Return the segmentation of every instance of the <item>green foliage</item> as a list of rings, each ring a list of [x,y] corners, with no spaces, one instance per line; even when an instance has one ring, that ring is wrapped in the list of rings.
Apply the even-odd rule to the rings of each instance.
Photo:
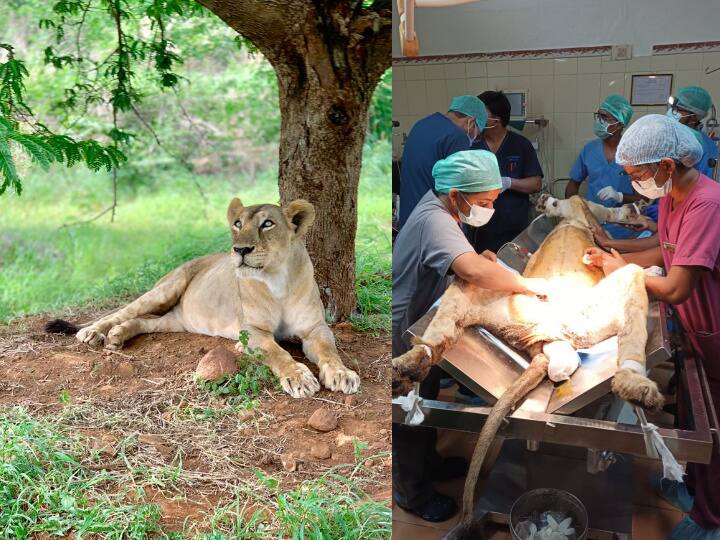
[[[306,481],[290,491],[283,492],[277,479],[258,470],[256,474],[260,483],[265,487],[265,493],[247,489],[239,491],[231,504],[217,509],[211,520],[213,532],[203,536],[204,540],[257,539],[273,538],[329,540],[372,540],[389,539],[391,535],[391,510],[385,504],[371,500],[355,482],[334,472],[317,479]],[[260,508],[251,513],[248,505],[253,501],[267,508],[267,512]]]
[[[119,540],[127,538],[144,538],[160,531],[159,521],[160,513],[158,506],[142,502],[133,504],[125,502],[127,489],[107,489],[110,476],[105,472],[90,471],[81,461],[83,447],[79,438],[52,423],[34,419],[23,408],[4,409],[0,417],[0,512],[0,535],[4,538],[27,539],[38,535],[63,536],[69,535],[78,538],[86,538],[95,534],[107,540]]]
[[[392,119],[392,69],[388,69],[382,77],[375,90],[371,104],[369,115],[369,137],[371,141],[390,138]]]
[[[0,64],[0,196],[10,187],[19,195],[22,191],[22,185],[17,169],[12,151],[12,142],[23,150],[33,161],[46,170],[53,162],[63,163],[69,167],[80,161],[84,162],[90,170],[97,171],[103,168],[109,170],[118,167],[127,157],[115,147],[102,145],[93,139],[78,141],[67,136],[55,134],[44,125],[36,121],[30,122],[31,132],[22,132],[20,119],[33,118],[33,113],[25,99],[25,78],[29,75],[24,63],[15,58],[13,46],[0,43],[0,51],[5,50],[8,59]]]
[[[232,404],[243,403],[255,397],[259,396],[263,389],[268,388],[278,389],[278,384],[270,369],[262,363],[264,356],[263,351],[249,346],[249,332],[242,330],[239,336],[239,341],[244,345],[244,351],[237,357],[238,372],[233,375],[227,375],[213,381],[198,380],[198,386],[202,389],[220,397],[233,397]]]
[[[362,441],[355,436],[353,439],[353,451],[356,461],[361,461],[363,452],[368,448],[368,442]]]

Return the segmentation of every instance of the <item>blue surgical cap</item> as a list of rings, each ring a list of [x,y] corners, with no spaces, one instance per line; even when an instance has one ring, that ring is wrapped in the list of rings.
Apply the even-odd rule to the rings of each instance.
[[[613,116],[617,120],[627,127],[633,114],[633,109],[630,103],[622,95],[609,95],[600,105],[599,109],[607,112]]]
[[[499,169],[496,157],[493,153],[485,150],[467,150],[452,154],[446,158],[436,162],[433,168],[432,173],[435,180],[435,188],[437,192],[446,194],[452,189],[457,189],[462,192],[472,193],[488,191],[502,188]]]
[[[701,158],[703,150],[691,129],[677,121],[664,115],[650,114],[640,118],[627,129],[621,139],[616,152],[616,162],[622,166],[631,165],[640,165],[659,162],[662,158],[670,158],[679,162],[688,167],[694,166]]]
[[[474,118],[479,129],[483,130],[486,124],[488,114],[484,104],[477,96],[465,95],[463,96],[457,96],[452,99],[449,111],[460,113]]]
[[[689,86],[680,89],[677,94],[677,105],[681,108],[700,115],[704,117],[712,106],[712,100],[710,95],[704,88],[697,86]]]

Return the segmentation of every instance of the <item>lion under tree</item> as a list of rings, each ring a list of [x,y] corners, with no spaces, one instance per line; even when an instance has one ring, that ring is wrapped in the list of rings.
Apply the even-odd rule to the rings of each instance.
[[[331,1],[309,0],[60,0],[54,4],[52,18],[40,20],[42,27],[56,30],[80,26],[89,9],[103,9],[115,22],[117,47],[106,62],[109,97],[106,102],[112,109],[114,126],[110,133],[113,143],[105,147],[93,141],[78,141],[53,133],[40,123],[23,130],[19,127],[29,115],[22,93],[23,66],[8,45],[0,44],[9,54],[4,76],[0,78],[0,192],[12,186],[19,192],[21,184],[14,169],[7,140],[15,140],[40,163],[63,162],[68,165],[84,160],[91,168],[116,167],[124,157],[118,149],[126,136],[117,124],[118,113],[133,110],[140,97],[133,87],[133,62],[137,60],[132,43],[140,39],[126,34],[123,27],[129,20],[147,19],[156,34],[147,43],[162,87],[173,87],[178,81],[171,68],[181,60],[173,51],[167,28],[173,18],[199,15],[204,9],[213,13],[264,55],[277,73],[281,127],[279,146],[279,189],[283,205],[300,198],[312,201],[317,209],[315,226],[306,239],[322,298],[332,320],[342,320],[355,309],[355,245],[358,185],[370,104],[374,89],[391,62],[392,24],[389,1]],[[80,61],[71,55],[53,55],[52,49],[45,59],[62,69]]]

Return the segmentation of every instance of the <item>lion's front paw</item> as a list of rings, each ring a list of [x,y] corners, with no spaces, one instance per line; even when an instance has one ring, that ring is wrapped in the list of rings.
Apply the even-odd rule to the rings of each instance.
[[[642,375],[628,369],[620,369],[616,373],[612,381],[612,391],[622,399],[631,403],[642,407],[647,410],[656,411],[661,409],[664,403],[664,398],[660,392],[655,382]]]
[[[285,370],[279,376],[280,383],[284,391],[295,398],[309,397],[320,390],[320,384],[311,372],[308,367],[300,363],[296,363]]]
[[[85,343],[91,346],[97,346],[102,344],[106,341],[106,336],[93,326],[91,326],[80,329],[76,335],[76,337],[80,342]]]
[[[105,341],[105,348],[112,350],[117,350],[121,349],[125,341],[124,330],[120,325],[114,327],[108,332],[107,337]]]
[[[415,382],[420,382],[426,377],[432,365],[432,356],[429,347],[423,345],[417,344],[410,350],[392,360],[393,375],[392,386],[392,395],[394,396],[407,394],[413,387]]]
[[[547,193],[543,193],[537,200],[536,205],[536,210],[541,213],[545,213],[548,209],[548,200],[553,199],[551,195]]]
[[[353,394],[357,392],[360,386],[360,378],[357,373],[341,364],[339,365],[332,365],[324,364],[320,370],[320,380],[325,387],[332,391],[341,391],[347,394]]]

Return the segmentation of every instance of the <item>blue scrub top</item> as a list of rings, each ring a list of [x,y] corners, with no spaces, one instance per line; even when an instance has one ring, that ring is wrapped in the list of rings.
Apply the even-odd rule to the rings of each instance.
[[[612,200],[601,201],[597,196],[598,191],[608,186],[612,186],[616,191],[630,195],[636,194],[633,189],[629,178],[623,172],[623,168],[614,161],[608,162],[604,154],[603,143],[602,139],[595,139],[585,145],[581,151],[569,174],[571,181],[578,183],[588,180],[588,188],[586,198],[590,201],[608,207],[617,207],[622,205]],[[602,227],[616,239],[634,238],[638,235],[631,230],[617,225],[607,224]]]
[[[398,222],[400,228],[404,225],[414,208],[429,190],[434,188],[434,180],[432,174],[432,169],[436,162],[456,152],[470,149],[469,136],[442,113],[434,113],[415,123],[409,133],[404,146],[401,165],[400,209]]]
[[[695,168],[708,177],[713,178],[714,169],[708,163],[710,159],[717,161],[718,159],[718,145],[708,135],[701,131],[697,133],[701,134],[701,142],[703,149],[703,154],[700,161],[696,164]]]

